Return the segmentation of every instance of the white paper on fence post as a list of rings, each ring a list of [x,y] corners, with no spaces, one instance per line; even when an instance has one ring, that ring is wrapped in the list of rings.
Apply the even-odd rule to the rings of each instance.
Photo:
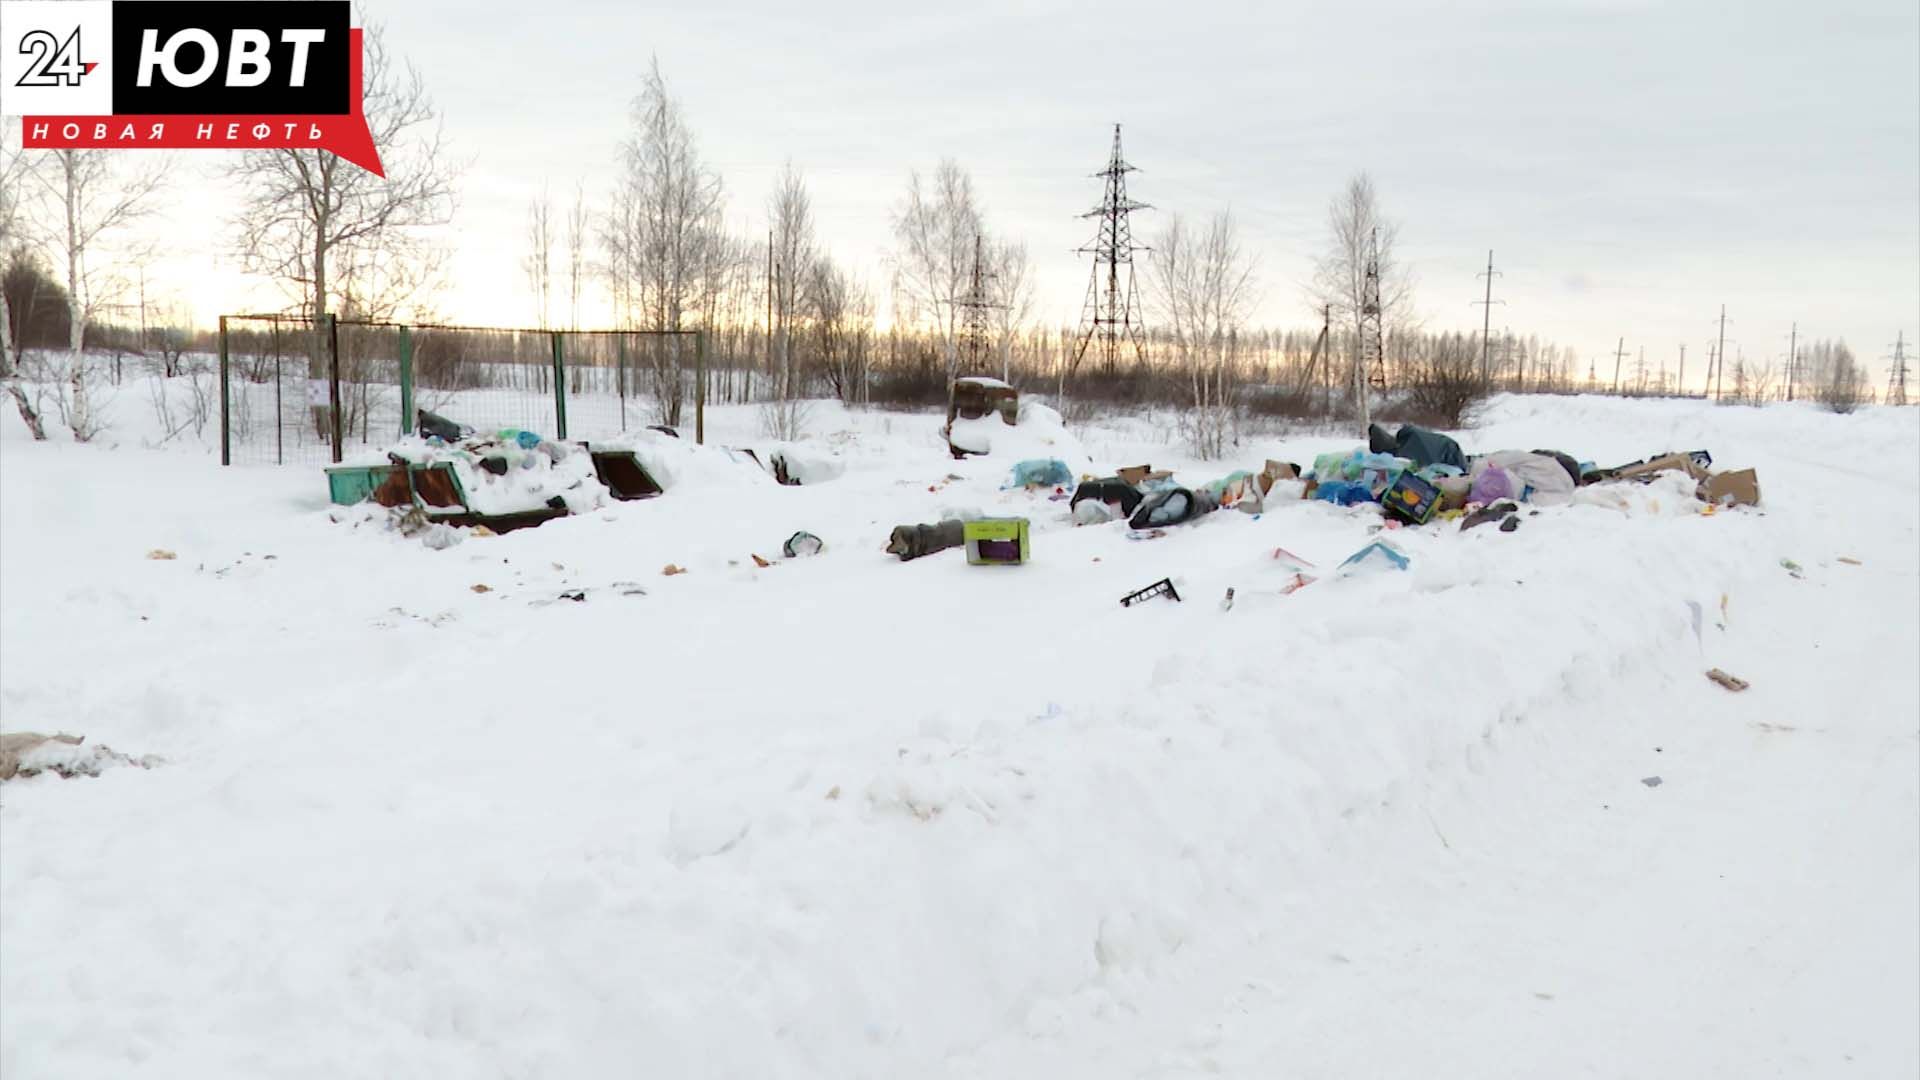
[[[307,384],[307,401],[310,406],[319,407],[331,407],[330,383],[328,379],[308,379]]]

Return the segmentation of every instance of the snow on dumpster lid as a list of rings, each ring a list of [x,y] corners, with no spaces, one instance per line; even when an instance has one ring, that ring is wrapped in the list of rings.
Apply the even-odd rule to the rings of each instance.
[[[956,385],[968,385],[975,386],[985,389],[1003,389],[1010,390],[1014,389],[1010,384],[1000,379],[988,376],[966,376],[955,379]]]

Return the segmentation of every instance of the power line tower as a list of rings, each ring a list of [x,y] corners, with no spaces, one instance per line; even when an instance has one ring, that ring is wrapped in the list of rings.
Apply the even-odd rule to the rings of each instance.
[[[1888,385],[1887,404],[1903,406],[1908,403],[1907,393],[1908,367],[1904,349],[1904,334],[1902,331],[1897,337],[1893,353],[1890,359],[1892,363]]]
[[[1797,321],[1792,324],[1790,335],[1790,344],[1786,370],[1786,400],[1790,402],[1794,400],[1797,370]]]
[[[988,313],[1004,306],[993,302],[988,295],[987,284],[998,276],[984,266],[982,236],[977,235],[968,291],[963,297],[954,298],[953,304],[962,311],[959,338],[960,352],[974,374],[981,373],[981,361],[991,347],[992,333]]]
[[[1722,304],[1719,320],[1719,344],[1716,350],[1716,359],[1713,371],[1714,377],[1713,395],[1716,401],[1721,399],[1721,390],[1724,380],[1724,354],[1726,315],[1725,308]]]
[[[1387,385],[1384,355],[1383,310],[1380,293],[1379,255],[1377,228],[1371,232],[1364,272],[1360,325],[1362,370],[1367,371],[1367,384],[1371,389],[1384,391]]]
[[[1094,256],[1091,278],[1083,312],[1080,340],[1072,363],[1076,371],[1090,344],[1099,339],[1103,372],[1112,376],[1123,342],[1131,344],[1137,361],[1145,362],[1145,347],[1142,339],[1143,323],[1134,286],[1133,255],[1148,248],[1133,244],[1129,214],[1133,211],[1152,208],[1127,196],[1126,174],[1138,170],[1123,159],[1119,124],[1115,124],[1110,161],[1104,170],[1091,175],[1105,180],[1103,203],[1080,217],[1098,219],[1099,225],[1093,243],[1076,251]]]
[[[1474,303],[1483,307],[1483,335],[1482,382],[1491,385],[1492,377],[1490,362],[1490,317],[1491,307],[1497,304],[1505,305],[1505,300],[1495,301],[1490,294],[1494,278],[1503,275],[1494,270],[1493,252],[1490,248],[1487,269],[1484,273],[1475,276],[1486,278],[1485,296],[1483,300]]]

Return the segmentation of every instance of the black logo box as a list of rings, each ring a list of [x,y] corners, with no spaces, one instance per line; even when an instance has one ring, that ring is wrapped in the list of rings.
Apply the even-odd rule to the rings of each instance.
[[[351,12],[350,0],[288,0],[284,2],[210,2],[206,0],[118,0],[113,4],[112,92],[115,115],[342,115],[351,112],[348,40]],[[156,49],[163,49],[173,34],[193,27],[210,33],[220,52],[217,65],[203,82],[190,88],[168,83],[165,68],[156,65],[149,87],[137,86],[143,36],[150,30],[156,32]],[[265,82],[253,87],[228,87],[226,83],[235,29],[255,29],[264,32],[271,43],[267,56],[272,68]],[[322,29],[326,37],[308,46],[303,87],[290,86],[295,46],[281,41],[282,29]],[[196,42],[183,42],[173,54],[174,67],[192,73],[205,62],[205,50]]]

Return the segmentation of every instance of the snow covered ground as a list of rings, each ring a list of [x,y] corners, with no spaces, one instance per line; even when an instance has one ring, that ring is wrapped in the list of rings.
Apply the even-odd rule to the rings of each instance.
[[[1751,409],[1583,398],[1505,398],[1463,442],[1469,450],[1556,447],[1604,464],[1704,446],[1722,467],[1758,467],[1765,511],[1704,515],[1671,494],[1541,511],[1513,532],[1398,531],[1410,571],[1322,581],[1284,597],[1277,545],[1328,568],[1368,541],[1377,515],[1310,502],[1213,515],[1142,543],[1118,525],[1072,528],[1064,502],[999,488],[1010,459],[948,459],[933,416],[815,410],[810,443],[847,466],[832,483],[789,489],[748,470],[694,469],[664,497],[436,551],[371,524],[332,521],[317,468],[220,468],[204,453],[30,443],[9,409],[0,420],[0,710],[6,731],[70,732],[165,764],[67,780],[46,774],[0,787],[0,1076],[14,1077],[337,1076],[1168,1077],[1915,1076],[1920,1051],[1920,410]],[[890,529],[953,509],[1033,517],[1033,563],[974,569],[955,551],[904,564],[881,552]],[[1193,481],[1344,446],[1332,437],[1252,441],[1225,465],[1196,466],[1146,423],[1079,432],[1099,467],[1152,462]],[[1117,597],[1170,574],[1188,601],[1121,608]],[[717,409],[711,442],[754,442],[755,413]],[[819,557],[777,558],[796,528],[826,539]],[[1703,677],[1714,666],[1753,683],[1734,695]]]

